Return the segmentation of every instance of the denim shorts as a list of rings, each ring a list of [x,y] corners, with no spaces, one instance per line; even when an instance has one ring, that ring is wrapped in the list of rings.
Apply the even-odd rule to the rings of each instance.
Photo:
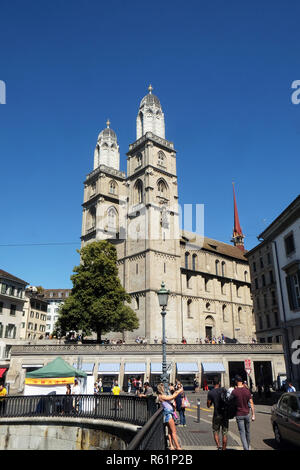
[[[163,421],[164,423],[168,423],[173,417],[173,411],[164,410],[163,415]]]

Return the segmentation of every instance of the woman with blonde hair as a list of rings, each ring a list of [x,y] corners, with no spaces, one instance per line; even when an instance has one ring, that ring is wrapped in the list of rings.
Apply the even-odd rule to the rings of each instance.
[[[176,391],[171,395],[166,395],[163,382],[157,385],[158,400],[161,404],[163,408],[164,421],[168,426],[168,436],[171,450],[181,450],[180,444],[179,444],[177,436],[176,427],[173,415],[175,410],[172,401],[174,401],[179,394],[183,392],[183,388],[181,388]]]

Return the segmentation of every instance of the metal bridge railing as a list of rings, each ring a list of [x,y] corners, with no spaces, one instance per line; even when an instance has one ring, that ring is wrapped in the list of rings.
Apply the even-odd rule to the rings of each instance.
[[[163,422],[163,409],[159,408],[151,418],[147,422],[131,441],[126,450],[166,450],[166,441],[165,426]]]
[[[135,425],[142,426],[156,413],[158,406],[154,397],[139,397],[122,395],[116,396],[109,394],[102,394],[100,395],[62,395],[8,396],[0,400],[0,418],[29,417],[78,417],[96,419],[101,419],[127,422]]]

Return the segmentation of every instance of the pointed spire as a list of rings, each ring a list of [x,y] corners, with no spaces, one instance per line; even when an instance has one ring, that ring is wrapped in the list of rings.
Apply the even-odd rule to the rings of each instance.
[[[231,241],[235,244],[234,245],[241,249],[243,252],[244,250],[244,237],[241,226],[240,225],[238,212],[235,193],[234,185],[234,181],[233,184],[233,188],[234,208],[234,221],[233,236]]]
[[[106,123],[107,127],[108,129],[110,125],[110,121],[108,118]]]
[[[152,93],[153,88],[151,84],[150,84],[148,88],[149,94],[153,94]]]

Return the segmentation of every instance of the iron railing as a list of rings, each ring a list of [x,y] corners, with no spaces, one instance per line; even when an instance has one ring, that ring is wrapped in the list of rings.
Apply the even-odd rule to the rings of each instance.
[[[142,426],[156,413],[158,406],[154,397],[139,397],[122,395],[116,396],[109,394],[102,394],[100,395],[56,395],[14,396],[8,396],[0,401],[0,418],[41,417],[75,417],[110,420],[126,422],[136,425]]]
[[[163,422],[163,409],[159,408],[156,412],[147,422],[142,428],[136,435],[127,447],[127,450],[166,450],[166,441],[165,426]]]

